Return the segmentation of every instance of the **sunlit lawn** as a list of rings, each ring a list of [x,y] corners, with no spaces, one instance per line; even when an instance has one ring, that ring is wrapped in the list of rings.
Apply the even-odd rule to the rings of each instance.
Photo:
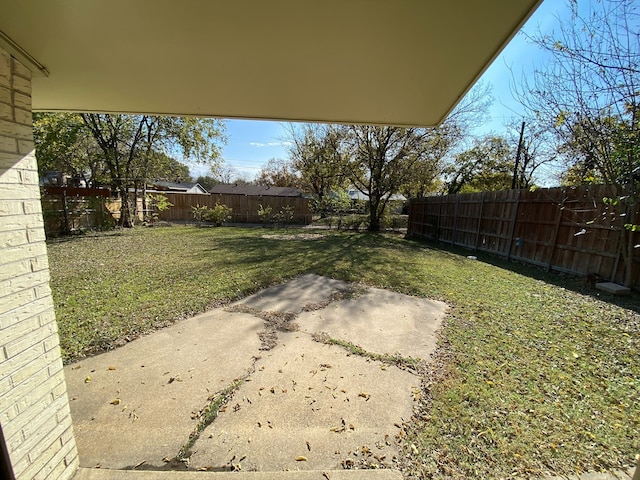
[[[455,252],[389,235],[319,231],[320,238],[286,240],[264,237],[287,233],[298,234],[300,230],[174,227],[168,228],[144,228],[78,237],[49,244],[53,292],[65,362],[117,346],[141,334],[306,272],[445,301],[452,307],[441,334],[439,351],[431,373],[424,376],[425,399],[405,441],[406,452],[420,452],[412,457],[409,471],[423,478],[467,477],[472,478],[525,477],[550,472],[561,474],[629,466],[640,451],[640,324],[636,296],[623,300],[597,296],[580,282],[480,257],[479,261],[466,259],[467,252]]]

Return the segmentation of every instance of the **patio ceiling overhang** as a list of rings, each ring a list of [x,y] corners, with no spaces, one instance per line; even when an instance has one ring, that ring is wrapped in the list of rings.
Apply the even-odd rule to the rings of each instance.
[[[52,111],[82,111],[212,116],[238,118],[425,126],[439,124],[461,99],[542,0],[232,0],[0,0],[0,45],[33,69],[33,110]]]

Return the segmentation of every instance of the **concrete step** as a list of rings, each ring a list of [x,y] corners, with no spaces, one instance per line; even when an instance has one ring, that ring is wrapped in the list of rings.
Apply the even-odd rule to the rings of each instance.
[[[382,469],[376,470],[296,471],[248,472],[205,472],[183,471],[154,471],[118,470],[87,468],[80,468],[72,480],[168,480],[172,479],[183,480],[307,480],[400,480],[404,479],[399,471]]]

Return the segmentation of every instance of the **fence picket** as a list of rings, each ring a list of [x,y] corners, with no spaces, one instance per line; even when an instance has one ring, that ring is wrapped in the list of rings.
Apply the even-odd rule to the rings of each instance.
[[[619,241],[625,229],[604,203],[602,198],[615,196],[616,187],[588,185],[579,187],[514,191],[488,192],[481,194],[463,194],[428,197],[410,200],[408,235],[465,247],[540,266],[548,270],[583,275],[594,274],[618,283],[624,280],[624,263],[619,260]],[[633,260],[633,284],[640,287],[640,249],[635,250]],[[633,245],[640,244],[640,233],[635,233]],[[637,213],[639,205],[634,205],[632,212]]]

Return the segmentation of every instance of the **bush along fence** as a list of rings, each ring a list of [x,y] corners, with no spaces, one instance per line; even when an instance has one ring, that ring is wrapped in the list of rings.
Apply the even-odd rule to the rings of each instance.
[[[194,212],[193,207],[207,207],[213,210],[217,205],[224,205],[232,209],[228,222],[235,223],[273,223],[273,219],[263,213],[270,208],[272,217],[284,210],[292,210],[291,217],[285,223],[304,225],[310,224],[312,220],[309,198],[259,195],[259,196],[215,194],[198,194],[166,193],[162,192],[173,206],[158,214],[158,220],[190,222],[194,222]]]
[[[443,242],[543,267],[548,270],[587,276],[593,280],[606,280],[631,286],[639,286],[640,235],[632,225],[639,222],[638,204],[627,205],[622,194],[624,187],[607,185],[533,190],[517,190],[438,196],[411,200],[409,208],[408,236]]]
[[[112,229],[116,221],[108,209],[110,190],[98,188],[50,187],[41,187],[41,200],[45,230],[47,237],[71,234],[75,232],[90,229]]]

